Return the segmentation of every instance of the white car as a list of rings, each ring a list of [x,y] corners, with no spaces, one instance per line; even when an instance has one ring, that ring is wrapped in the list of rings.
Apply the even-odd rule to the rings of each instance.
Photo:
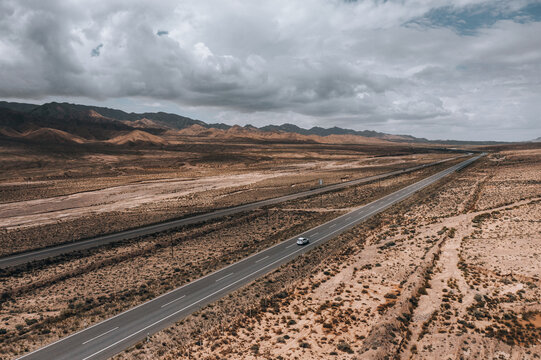
[[[300,237],[297,240],[297,245],[305,245],[309,243],[309,239],[308,238]]]

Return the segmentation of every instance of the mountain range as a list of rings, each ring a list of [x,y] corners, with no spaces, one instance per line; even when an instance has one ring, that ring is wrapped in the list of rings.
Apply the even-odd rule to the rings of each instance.
[[[89,142],[100,142],[121,145],[146,144],[165,145],[169,142],[165,138],[175,135],[192,137],[253,139],[263,141],[309,142],[336,143],[368,143],[381,142],[434,143],[451,145],[470,144],[492,144],[497,142],[469,142],[446,140],[433,141],[408,135],[394,135],[368,130],[360,131],[335,127],[329,128],[315,127],[304,129],[293,124],[269,125],[258,128],[251,125],[244,126],[209,123],[175,114],[162,112],[150,113],[128,113],[121,110],[95,106],[52,102],[41,105],[0,101],[0,137],[38,142],[84,143]]]

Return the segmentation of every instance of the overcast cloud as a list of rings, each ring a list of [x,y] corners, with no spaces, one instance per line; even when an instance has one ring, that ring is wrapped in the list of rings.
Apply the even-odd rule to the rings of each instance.
[[[528,140],[541,135],[541,2],[524,0],[502,1],[465,0],[359,1],[321,0],[229,1],[129,1],[125,0],[63,1],[0,0],[0,97],[9,100],[36,102],[62,100],[115,107],[130,111],[171,111],[200,118],[205,121],[261,125],[291,122],[301,126],[335,126],[410,134],[434,139],[441,138],[492,140]]]

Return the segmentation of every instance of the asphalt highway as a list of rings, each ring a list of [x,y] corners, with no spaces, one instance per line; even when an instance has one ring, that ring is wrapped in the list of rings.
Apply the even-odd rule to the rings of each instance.
[[[199,279],[92,326],[24,356],[20,359],[55,359],[86,360],[106,359],[144,339],[148,336],[169,326],[199,309],[262,276],[285,263],[338,235],[448,175],[469,165],[485,154],[481,154],[460,163],[343,215],[237,262]],[[301,247],[295,243],[298,236],[310,238],[310,243]]]
[[[13,255],[0,258],[0,268],[7,268],[53,257],[72,252],[84,250],[105,245],[110,243],[127,240],[160,232],[176,228],[181,226],[204,222],[210,220],[279,203],[286,201],[318,194],[393,176],[440,164],[457,158],[462,156],[459,156],[431,163],[378,175],[335,184],[301,192],[237,206],[176,220],[141,227],[124,231],[69,243]]]

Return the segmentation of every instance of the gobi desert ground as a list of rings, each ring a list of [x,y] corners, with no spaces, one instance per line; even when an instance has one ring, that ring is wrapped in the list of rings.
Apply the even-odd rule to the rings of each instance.
[[[210,305],[115,356],[119,359],[373,359],[532,359],[541,357],[541,230],[541,150],[535,146],[488,148],[488,155],[467,168],[444,179],[251,284]],[[327,185],[458,156],[434,147],[363,144],[264,143],[257,141],[200,142],[186,137],[173,147],[107,146],[97,149],[56,146],[46,148],[10,143],[1,147],[3,172],[0,181],[0,251],[3,256],[185,216],[318,187],[320,178]],[[0,275],[0,358],[8,359],[36,349],[301,232],[462,161],[456,160],[386,179],[279,204],[169,231],[1,270]]]

